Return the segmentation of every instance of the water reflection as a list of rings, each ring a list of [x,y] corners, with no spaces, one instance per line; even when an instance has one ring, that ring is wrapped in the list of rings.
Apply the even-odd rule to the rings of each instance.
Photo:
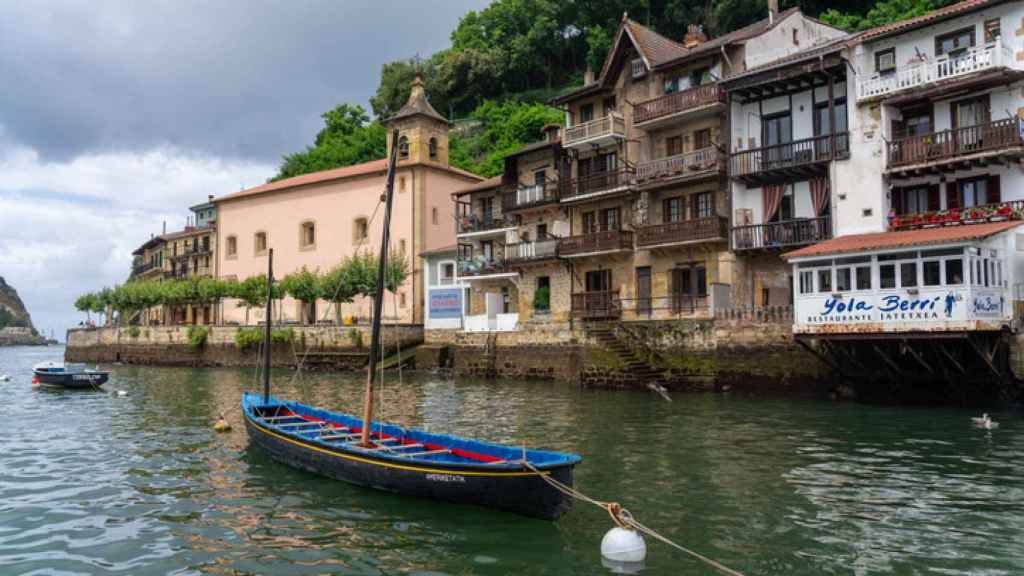
[[[550,383],[456,381],[405,374],[402,383],[389,374],[380,404],[387,419],[437,432],[581,453],[578,486],[598,498],[619,500],[646,524],[747,574],[1012,574],[1024,572],[1024,428],[1015,414],[1002,414],[1000,430],[984,431],[970,427],[967,413],[954,410],[914,410],[802,401],[685,394],[668,403],[648,394],[586,391]],[[0,466],[0,573],[417,574],[603,574],[597,547],[609,524],[603,512],[579,507],[555,524],[502,513],[399,497],[347,485],[281,466],[250,446],[237,408],[241,391],[254,387],[254,371],[117,367],[108,390],[124,389],[130,394],[47,392],[30,387],[28,368],[59,349],[0,349],[0,370],[16,377],[4,386],[10,408]],[[274,371],[275,394],[358,414],[363,384],[361,376]],[[650,541],[644,574],[706,574],[711,572],[687,556]],[[234,429],[219,435],[210,428],[221,413]]]

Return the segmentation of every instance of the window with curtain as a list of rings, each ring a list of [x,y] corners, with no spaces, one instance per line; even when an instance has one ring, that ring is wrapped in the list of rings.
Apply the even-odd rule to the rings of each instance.
[[[704,192],[691,195],[692,207],[692,218],[707,218],[713,215],[713,198],[711,192]]]
[[[663,223],[678,222],[684,220],[683,207],[683,197],[666,198],[663,202]]]

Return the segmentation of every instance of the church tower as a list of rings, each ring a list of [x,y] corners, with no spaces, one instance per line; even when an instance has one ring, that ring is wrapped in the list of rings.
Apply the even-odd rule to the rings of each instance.
[[[418,73],[413,81],[409,98],[405,105],[393,116],[385,122],[388,132],[387,153],[390,158],[392,142],[392,130],[399,129],[399,164],[432,163],[448,166],[448,142],[449,122],[432,107],[427,98],[421,76]]]

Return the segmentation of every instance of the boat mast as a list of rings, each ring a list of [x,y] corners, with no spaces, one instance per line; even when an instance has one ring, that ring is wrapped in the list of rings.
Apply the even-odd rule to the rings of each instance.
[[[269,404],[270,392],[271,340],[272,293],[274,280],[273,275],[273,250],[272,248],[268,250],[266,312],[263,345],[263,399],[263,405]]]
[[[385,211],[377,277],[376,291],[373,303],[372,332],[369,354],[368,370],[364,393],[364,399],[363,422],[360,445],[364,447],[370,447],[370,433],[373,405],[372,397],[374,380],[380,347],[380,334],[383,298],[389,241],[390,226],[394,181],[396,168],[399,133],[397,129],[392,132],[390,155],[386,180],[385,201]]]

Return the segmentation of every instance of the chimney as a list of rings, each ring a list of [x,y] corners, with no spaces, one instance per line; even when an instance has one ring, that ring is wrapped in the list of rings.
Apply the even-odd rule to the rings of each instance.
[[[555,143],[559,142],[561,138],[560,134],[561,130],[561,126],[558,124],[552,123],[544,126],[542,130],[545,135],[545,140],[550,143]]]
[[[779,11],[778,0],[768,0],[768,4],[769,18],[770,24],[774,24]]]
[[[584,86],[594,83],[595,79],[595,75],[593,70],[588,63],[588,65],[584,72]]]
[[[702,26],[690,24],[684,37],[683,42],[684,49],[692,49],[709,40],[703,31]]]

